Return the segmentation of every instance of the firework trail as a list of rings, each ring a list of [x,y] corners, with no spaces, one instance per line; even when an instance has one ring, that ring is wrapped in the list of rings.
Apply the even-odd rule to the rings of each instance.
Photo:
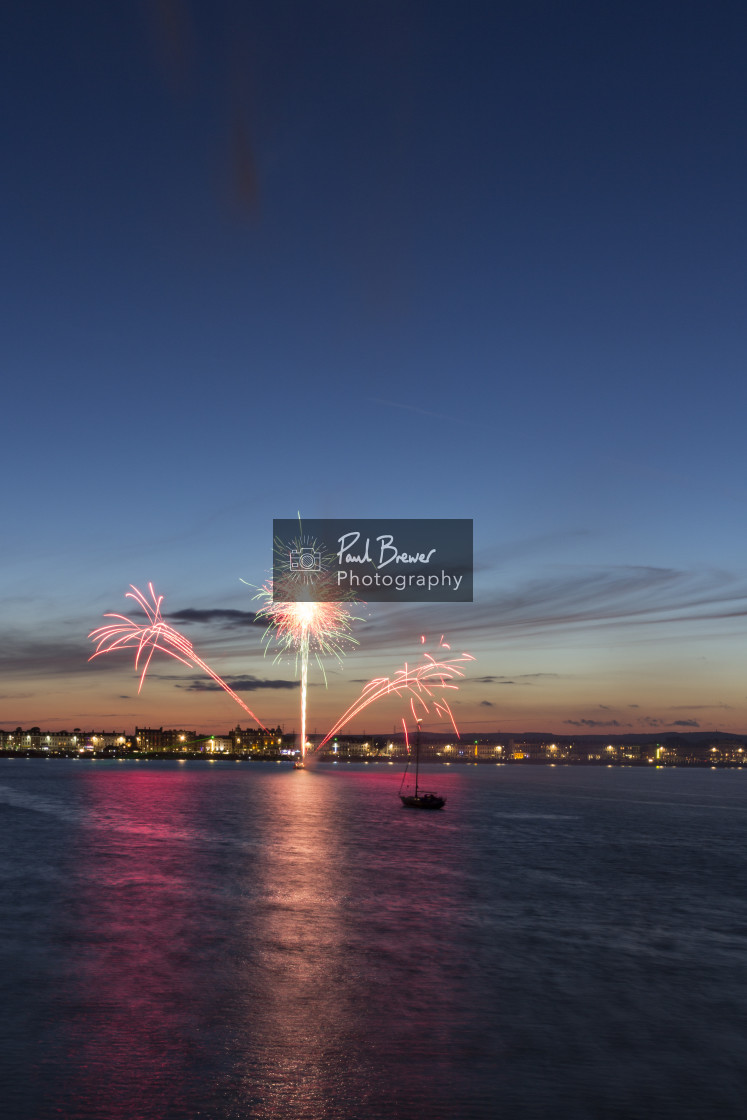
[[[156,596],[152,583],[148,583],[152,603],[148,601],[142,592],[132,584],[125,597],[133,599],[147,615],[148,625],[143,625],[122,615],[110,613],[103,616],[119,621],[96,629],[88,635],[96,644],[96,651],[89,659],[124,648],[136,648],[135,665],[137,670],[143,660],[138,693],[141,689],[152,658],[157,649],[189,667],[201,669],[236,701],[261,728],[267,730],[258,718],[232,689],[197,655],[188,639],[164,621],[161,615],[162,596]]]
[[[275,660],[279,660],[286,653],[294,654],[300,667],[301,703],[301,751],[303,760],[306,752],[306,720],[309,655],[313,653],[326,679],[321,657],[333,656],[341,663],[348,644],[359,644],[350,634],[352,622],[357,620],[345,603],[334,601],[273,601],[273,585],[268,581],[255,597],[263,601],[256,617],[267,621],[264,638],[268,650],[273,641],[278,650]]]
[[[391,678],[375,678],[365,685],[360,696],[340,718],[319,745],[319,750],[353,718],[371,704],[384,697],[395,694],[408,700],[411,714],[417,727],[432,708],[441,717],[450,721],[458,738],[459,732],[451,708],[442,693],[448,690],[458,690],[458,684],[453,682],[464,675],[461,665],[476,659],[470,654],[464,652],[458,657],[445,660],[438,660],[425,650],[423,663],[410,667],[407,663]],[[407,722],[403,717],[402,722],[406,742],[409,746]],[[441,636],[440,649],[450,649]],[[421,636],[421,642],[425,644],[425,638]]]

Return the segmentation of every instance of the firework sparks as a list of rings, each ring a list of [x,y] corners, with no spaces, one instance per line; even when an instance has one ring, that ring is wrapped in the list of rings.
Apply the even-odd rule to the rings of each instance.
[[[267,622],[264,638],[268,649],[273,642],[278,650],[276,661],[286,654],[293,654],[300,669],[301,701],[301,752],[304,759],[306,751],[306,723],[309,656],[314,655],[326,680],[322,656],[333,656],[341,663],[348,644],[358,645],[350,633],[351,625],[356,619],[346,604],[335,601],[273,601],[273,585],[268,581],[255,597],[263,601],[256,615]]]
[[[153,585],[148,583],[151,603],[140,590],[132,585],[125,597],[134,600],[146,614],[148,622],[144,625],[122,615],[111,613],[104,616],[118,621],[93,630],[88,636],[96,643],[96,651],[89,659],[124,648],[135,649],[135,667],[139,670],[142,663],[138,694],[142,687],[152,658],[157,649],[189,667],[201,669],[236,701],[261,728],[267,730],[258,718],[224,680],[217,675],[195,652],[189,640],[163,620],[161,613],[162,596],[156,596]]]
[[[458,691],[457,679],[465,675],[460,666],[475,659],[471,654],[463,653],[458,657],[440,661],[424,650],[422,662],[411,668],[407,663],[391,678],[375,678],[365,685],[360,696],[338,720],[319,745],[320,749],[352,719],[371,704],[382,698],[393,694],[408,700],[411,715],[417,727],[430,712],[432,708],[438,717],[450,721],[458,738],[459,733],[453,713],[444,693],[450,690]],[[407,745],[409,740],[407,723],[403,717],[402,722]],[[440,648],[451,648],[441,638]]]

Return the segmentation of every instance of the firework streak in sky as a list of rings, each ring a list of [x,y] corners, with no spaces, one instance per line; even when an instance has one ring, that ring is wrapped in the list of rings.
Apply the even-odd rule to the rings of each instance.
[[[306,751],[306,721],[309,655],[313,652],[323,673],[322,656],[334,656],[341,663],[347,643],[358,644],[350,634],[351,625],[355,618],[345,603],[334,601],[274,601],[271,581],[264,586],[256,597],[264,602],[256,616],[267,621],[265,639],[267,646],[274,641],[279,651],[276,660],[286,653],[293,653],[300,664],[301,706],[301,752],[304,759]]]
[[[142,625],[120,614],[108,614],[103,617],[117,619],[114,623],[96,629],[88,635],[96,644],[96,651],[89,659],[124,648],[135,649],[135,666],[138,670],[143,660],[138,693],[141,688],[154,653],[157,649],[191,668],[200,668],[236,701],[260,727],[266,730],[258,718],[232,689],[197,655],[188,639],[164,621],[161,615],[162,596],[156,597],[153,585],[148,583],[152,603],[148,601],[141,591],[132,585],[125,597],[133,599],[147,615],[148,625]]]
[[[342,716],[319,744],[320,749],[351,720],[368,706],[381,698],[394,694],[408,699],[410,711],[416,727],[430,711],[431,706],[440,718],[448,719],[459,737],[458,729],[451,709],[443,693],[449,690],[458,690],[458,685],[453,681],[465,675],[460,665],[476,659],[471,655],[464,652],[458,657],[440,661],[424,650],[424,661],[412,668],[406,664],[391,678],[376,678],[365,685],[359,698]],[[406,742],[409,748],[407,721],[403,717],[402,722]],[[440,649],[450,649],[441,636]],[[425,638],[421,636],[421,643],[425,644]]]

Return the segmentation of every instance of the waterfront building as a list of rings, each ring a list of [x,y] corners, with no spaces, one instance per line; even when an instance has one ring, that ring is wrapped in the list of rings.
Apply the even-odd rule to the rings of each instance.
[[[141,752],[185,751],[195,748],[196,732],[182,729],[146,728],[136,728],[135,737],[135,749]]]

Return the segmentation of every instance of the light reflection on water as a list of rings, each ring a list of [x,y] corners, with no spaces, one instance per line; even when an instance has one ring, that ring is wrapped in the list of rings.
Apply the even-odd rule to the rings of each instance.
[[[247,900],[242,925],[259,959],[259,969],[253,964],[242,970],[244,1019],[251,1039],[238,1055],[234,1072],[242,1086],[241,1099],[257,1117],[334,1115],[334,1102],[346,1099],[344,1050],[353,1019],[344,976],[345,956],[344,901],[348,889],[345,854],[335,822],[343,811],[341,783],[322,783],[309,771],[296,772],[283,785],[280,804],[264,800],[257,808],[257,826],[266,841],[258,855],[256,870],[257,896]]]
[[[21,1120],[205,1119],[412,1120],[421,1116],[463,1118],[742,1117],[745,1090],[747,903],[744,828],[747,782],[742,772],[450,767],[436,773],[449,802],[443,814],[403,811],[396,796],[399,777],[392,768],[349,766],[297,772],[273,765],[123,764],[0,760],[0,804],[5,842],[0,857],[6,915],[2,945],[5,1007],[0,1050],[8,1087],[4,1115]]]

